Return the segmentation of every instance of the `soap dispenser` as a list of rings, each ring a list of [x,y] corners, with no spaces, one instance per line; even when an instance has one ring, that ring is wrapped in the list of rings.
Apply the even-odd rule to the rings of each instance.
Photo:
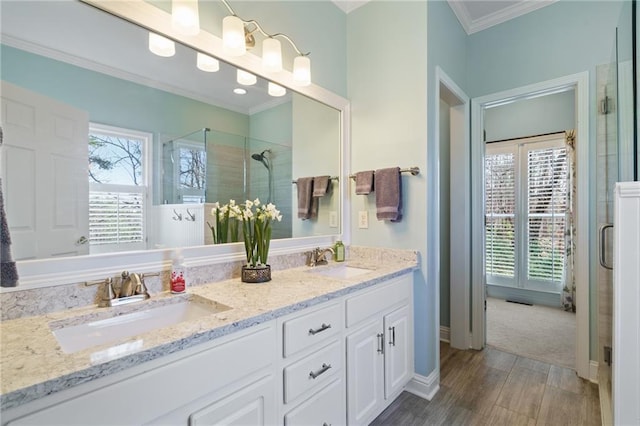
[[[186,270],[184,266],[184,258],[179,250],[177,251],[172,263],[172,268],[170,282],[170,287],[171,293],[177,294],[184,293],[186,285]]]
[[[337,262],[343,262],[345,259],[345,247],[341,240],[337,240],[335,244],[334,249],[334,260]]]

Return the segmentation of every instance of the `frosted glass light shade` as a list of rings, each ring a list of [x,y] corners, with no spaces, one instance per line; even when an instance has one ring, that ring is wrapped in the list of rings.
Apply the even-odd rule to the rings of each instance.
[[[262,66],[265,72],[278,72],[282,71],[282,57],[281,44],[279,40],[272,38],[267,38],[263,40],[262,59]]]
[[[277,97],[284,96],[286,93],[286,89],[283,87],[274,83],[270,82],[268,84],[268,94],[272,96]]]
[[[242,56],[246,51],[244,25],[241,19],[236,16],[231,15],[223,18],[223,49],[224,53],[233,56]]]
[[[172,0],[172,28],[181,34],[188,35],[197,35],[200,30],[199,23],[198,0]]]
[[[208,72],[217,72],[220,67],[218,60],[208,55],[198,52],[197,53],[197,68],[203,71]]]
[[[256,83],[258,78],[254,75],[245,71],[238,69],[237,72],[237,81],[239,84],[246,85],[252,85]]]
[[[294,59],[293,72],[293,79],[296,84],[302,86],[306,86],[311,84],[311,78],[310,59],[306,56],[298,56]]]
[[[175,53],[175,44],[173,41],[153,32],[149,32],[149,50],[153,53],[159,56],[166,57],[172,57]]]

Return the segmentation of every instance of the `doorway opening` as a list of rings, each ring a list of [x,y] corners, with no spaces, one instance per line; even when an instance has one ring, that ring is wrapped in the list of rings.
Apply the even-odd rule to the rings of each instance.
[[[487,281],[485,273],[485,207],[484,203],[485,181],[484,177],[485,155],[485,141],[505,139],[576,129],[576,201],[575,216],[576,232],[573,240],[576,246],[574,258],[576,291],[575,296],[576,311],[575,346],[575,368],[579,376],[587,378],[592,377],[589,361],[589,235],[588,221],[589,213],[589,120],[588,72],[573,75],[477,98],[472,101],[471,187],[472,223],[471,250],[471,291],[472,295],[471,336],[472,348],[481,349],[487,344],[487,324],[486,303]],[[526,107],[534,103],[549,101],[554,96],[565,96],[572,101],[571,124],[564,124],[551,130],[539,128],[541,114],[527,111]],[[491,134],[492,127],[487,122],[493,113],[503,109],[520,114],[520,120],[503,120],[501,131],[514,131],[513,126],[523,133],[508,136]],[[520,124],[523,118],[535,127],[529,128]],[[557,118],[552,111],[543,109],[541,113],[550,113],[551,118]]]

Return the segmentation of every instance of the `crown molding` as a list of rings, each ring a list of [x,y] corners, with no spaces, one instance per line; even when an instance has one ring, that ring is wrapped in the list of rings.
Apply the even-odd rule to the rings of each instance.
[[[552,4],[558,0],[523,0],[517,3],[476,19],[472,19],[466,6],[466,2],[459,0],[448,0],[449,5],[458,19],[465,31],[469,35],[475,33],[523,15]]]

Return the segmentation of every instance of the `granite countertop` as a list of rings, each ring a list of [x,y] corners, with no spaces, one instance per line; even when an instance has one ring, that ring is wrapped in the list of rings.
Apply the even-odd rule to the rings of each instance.
[[[302,267],[272,272],[272,281],[264,284],[248,284],[240,282],[239,278],[188,288],[186,294],[174,295],[167,293],[156,294],[146,301],[135,304],[109,308],[87,307],[0,322],[1,354],[0,366],[1,384],[0,409],[5,410],[80,384],[124,370],[128,368],[229,334],[362,289],[417,269],[417,258],[397,258],[382,262],[349,260],[348,265],[372,270],[352,278],[335,278],[308,272],[312,268]],[[96,346],[73,353],[64,353],[52,332],[52,327],[102,318],[186,299],[203,299],[225,305],[231,309],[148,332],[113,343]],[[336,263],[314,269],[338,267]]]

